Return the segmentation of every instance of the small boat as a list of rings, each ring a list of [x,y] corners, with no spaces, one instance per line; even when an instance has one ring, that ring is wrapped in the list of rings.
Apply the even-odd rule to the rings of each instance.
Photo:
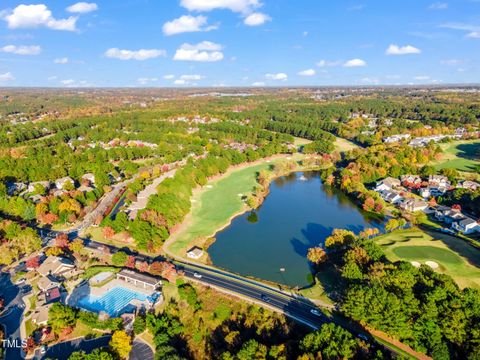
[[[299,180],[304,181],[308,180],[307,179],[304,175],[301,175],[299,179]]]

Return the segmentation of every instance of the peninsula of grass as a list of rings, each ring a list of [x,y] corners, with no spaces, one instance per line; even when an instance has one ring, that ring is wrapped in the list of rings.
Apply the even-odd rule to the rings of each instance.
[[[191,246],[195,245],[202,246],[207,238],[212,236],[218,231],[228,225],[233,217],[246,211],[247,207],[244,201],[244,197],[252,193],[253,189],[257,184],[257,173],[262,170],[267,169],[272,165],[280,161],[285,161],[286,157],[278,157],[270,160],[265,160],[255,164],[244,166],[230,170],[225,175],[211,181],[201,189],[195,191],[191,199],[192,203],[191,211],[176,233],[171,238],[167,240],[167,245],[168,249],[177,255],[182,255],[181,252],[186,250]],[[298,160],[301,156],[300,153],[287,158]]]
[[[377,243],[383,247],[387,257],[391,261],[396,261],[401,260],[423,264],[427,261],[431,261],[436,262],[439,266],[436,271],[449,275],[455,280],[460,287],[471,287],[480,288],[480,251],[468,243],[463,240],[451,235],[415,228],[397,231],[381,236],[376,239]]]
[[[457,141],[440,145],[443,151],[443,154],[440,160],[434,162],[432,165],[438,170],[446,168],[450,168],[467,172],[475,172],[475,170],[480,164],[480,140],[465,140],[463,141]]]

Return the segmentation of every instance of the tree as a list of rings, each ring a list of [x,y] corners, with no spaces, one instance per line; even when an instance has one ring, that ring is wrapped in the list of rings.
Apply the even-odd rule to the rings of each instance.
[[[392,231],[399,227],[399,224],[397,219],[393,218],[389,220],[388,220],[385,226],[385,230],[388,232]]]
[[[52,328],[54,332],[58,334],[64,329],[71,326],[74,326],[76,322],[76,313],[74,309],[68,306],[63,305],[59,303],[54,303],[49,310],[48,323]]]
[[[131,342],[131,338],[125,331],[119,330],[114,332],[111,339],[109,343],[110,348],[122,359],[126,359],[128,356],[132,348]]]
[[[108,239],[112,239],[115,234],[115,232],[112,227],[108,226],[107,226],[103,228],[102,232],[104,237]]]
[[[144,332],[146,328],[146,323],[144,318],[140,316],[137,316],[135,319],[133,326],[134,333],[137,335],[138,335]]]
[[[325,246],[328,247],[339,247],[350,244],[350,243],[354,242],[356,238],[354,233],[351,231],[346,230],[342,229],[334,229],[332,232],[331,236],[327,237],[325,241]]]
[[[64,249],[68,248],[69,242],[68,235],[65,233],[60,233],[62,234],[58,234],[55,239],[55,246],[59,247],[63,249]]]
[[[27,269],[35,269],[39,267],[40,265],[40,260],[39,256],[35,256],[31,258],[30,258],[26,261],[26,265]]]
[[[112,264],[119,267],[124,267],[126,264],[128,259],[128,255],[124,252],[123,251],[119,251],[112,255]]]
[[[78,238],[74,240],[69,244],[69,250],[76,254],[78,254],[83,250],[84,246],[83,241],[80,239]]]
[[[133,269],[135,268],[135,257],[131,255],[129,257],[128,255],[125,265],[127,267]]]
[[[316,265],[318,265],[325,261],[327,257],[327,255],[324,249],[320,247],[314,247],[308,249],[307,258],[310,262]]]

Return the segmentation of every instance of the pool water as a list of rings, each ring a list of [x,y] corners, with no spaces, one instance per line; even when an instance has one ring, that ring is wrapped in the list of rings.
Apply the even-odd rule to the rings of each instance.
[[[101,296],[89,295],[79,300],[77,304],[80,307],[90,311],[97,312],[97,313],[102,311],[107,313],[111,317],[119,316],[127,307],[132,300],[146,301],[149,297],[141,293],[122,287],[115,287],[110,290]]]

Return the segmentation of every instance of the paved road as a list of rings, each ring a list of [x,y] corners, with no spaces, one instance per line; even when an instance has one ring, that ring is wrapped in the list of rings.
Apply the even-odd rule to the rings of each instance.
[[[18,286],[14,285],[10,280],[10,276],[7,272],[0,274],[0,296],[5,299],[5,311],[0,316],[0,324],[5,328],[5,339],[14,340],[17,344],[21,344],[20,326],[25,306],[22,297],[25,295]],[[21,348],[17,347],[8,347],[5,352],[5,360],[17,360],[21,358]]]
[[[153,360],[154,358],[154,353],[151,348],[147,344],[142,341],[138,340],[134,340],[132,344],[132,349],[129,356],[129,360]]]
[[[41,354],[39,349],[35,354],[35,359],[46,359],[67,360],[73,352],[80,351],[84,350],[87,354],[98,348],[107,347],[112,336],[108,335],[99,338],[88,340],[82,338],[60,343],[48,348],[45,354]]]
[[[211,271],[210,269],[198,266],[176,262],[177,266],[185,272],[185,276],[192,279],[203,283],[207,285],[211,285],[225,289],[232,292],[249,298],[257,302],[277,309],[281,311],[286,315],[312,328],[317,329],[324,323],[332,321],[322,314],[316,305],[304,299],[300,300],[276,290],[270,287],[234,278],[222,272]]]

